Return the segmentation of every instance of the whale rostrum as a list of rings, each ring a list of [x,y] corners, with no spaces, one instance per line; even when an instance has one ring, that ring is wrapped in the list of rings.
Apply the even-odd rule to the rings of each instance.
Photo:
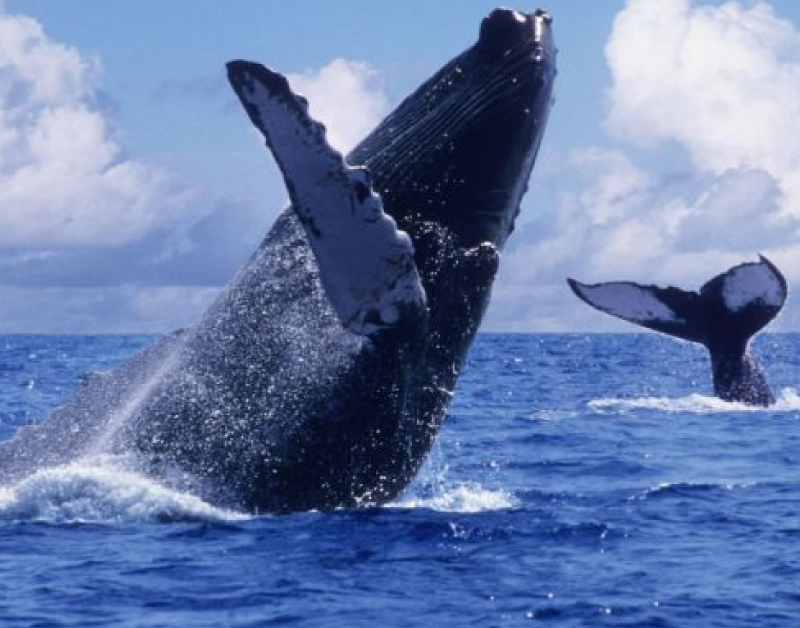
[[[567,280],[574,293],[586,303],[603,312],[644,327],[706,346],[710,354],[715,395],[724,400],[760,406],[771,405],[775,400],[763,369],[749,350],[750,338],[777,316],[784,304],[788,293],[786,281],[775,265],[761,255],[759,261],[740,264],[709,280],[696,292],[670,287],[665,288],[622,281],[586,285],[573,279]]]
[[[228,65],[229,80],[252,122],[261,132],[284,177],[292,206],[280,214],[264,241],[196,325],[168,336],[108,374],[87,377],[70,402],[41,424],[20,430],[13,440],[0,445],[0,481],[13,481],[38,468],[101,452],[124,455],[138,470],[191,490],[214,503],[258,511],[283,512],[380,504],[397,497],[419,470],[442,423],[470,345],[487,306],[500,255],[519,211],[552,103],[556,53],[548,14],[497,9],[483,20],[478,41],[431,76],[344,159],[327,144],[323,127],[310,117],[306,104],[279,74],[256,63],[236,60]]]

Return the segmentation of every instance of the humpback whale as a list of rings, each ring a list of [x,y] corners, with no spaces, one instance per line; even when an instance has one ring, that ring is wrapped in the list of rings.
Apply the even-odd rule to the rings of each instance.
[[[228,64],[228,79],[253,123],[263,135],[284,177],[291,204],[278,218],[258,249],[194,327],[169,335],[109,373],[88,376],[69,403],[40,424],[24,429],[0,447],[0,481],[9,482],[39,468],[107,452],[118,454],[139,470],[196,493],[216,504],[274,513],[380,504],[399,496],[421,466],[442,423],[470,345],[487,306],[502,247],[513,228],[541,140],[552,101],[556,53],[549,14],[496,9],[482,21],[478,41],[439,70],[407,98],[345,158],[327,144],[324,127],[310,117],[307,104],[278,73],[254,62],[235,61]]]
[[[765,407],[775,401],[764,371],[749,349],[749,340],[779,313],[787,297],[787,284],[779,270],[765,257],[759,255],[759,261],[737,265],[709,280],[696,292],[671,287],[665,288],[622,281],[587,285],[570,278],[568,282],[574,293],[587,304],[603,312],[644,327],[706,346],[710,355],[715,395],[724,400]]]

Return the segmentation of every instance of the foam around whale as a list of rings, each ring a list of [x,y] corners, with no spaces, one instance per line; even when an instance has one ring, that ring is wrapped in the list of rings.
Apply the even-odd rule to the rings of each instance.
[[[201,521],[238,521],[248,518],[244,514],[212,506],[193,494],[172,489],[129,468],[127,459],[111,456],[97,456],[76,461],[66,465],[41,469],[24,479],[9,486],[0,486],[0,521],[19,520],[58,523],[88,522],[97,523],[111,523]]]

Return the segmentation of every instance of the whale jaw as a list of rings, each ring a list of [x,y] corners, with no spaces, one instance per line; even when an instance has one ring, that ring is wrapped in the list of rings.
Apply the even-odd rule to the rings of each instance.
[[[385,211],[412,235],[424,223],[436,223],[451,232],[462,247],[471,248],[488,241],[501,249],[513,228],[532,170],[553,100],[556,50],[552,34],[552,19],[542,11],[527,14],[500,8],[484,19],[477,43],[452,60],[414,92],[349,155],[349,163],[367,166],[373,173],[375,189],[382,195]]]

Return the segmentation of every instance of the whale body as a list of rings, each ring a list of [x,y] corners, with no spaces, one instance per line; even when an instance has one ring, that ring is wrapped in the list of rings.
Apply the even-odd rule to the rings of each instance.
[[[528,14],[499,8],[482,21],[478,42],[451,61],[399,105],[345,160],[326,142],[324,128],[309,116],[306,101],[292,92],[284,77],[258,64],[239,60],[228,65],[229,80],[253,123],[263,135],[282,172],[292,204],[278,218],[265,240],[195,327],[168,336],[110,373],[87,376],[73,400],[41,424],[23,430],[0,448],[0,481],[13,481],[39,467],[103,452],[131,454],[139,470],[188,489],[214,503],[257,511],[280,512],[380,504],[399,496],[421,466],[441,425],[468,350],[487,305],[500,254],[519,211],[552,102],[556,60],[549,15],[541,11]]]
[[[578,297],[596,309],[650,329],[704,345],[710,354],[715,395],[724,400],[765,407],[776,401],[763,369],[749,350],[749,340],[781,311],[788,294],[787,283],[777,267],[761,255],[758,263],[740,264],[716,276],[703,285],[698,292],[625,282],[611,282],[588,285],[568,278],[569,285]]]

